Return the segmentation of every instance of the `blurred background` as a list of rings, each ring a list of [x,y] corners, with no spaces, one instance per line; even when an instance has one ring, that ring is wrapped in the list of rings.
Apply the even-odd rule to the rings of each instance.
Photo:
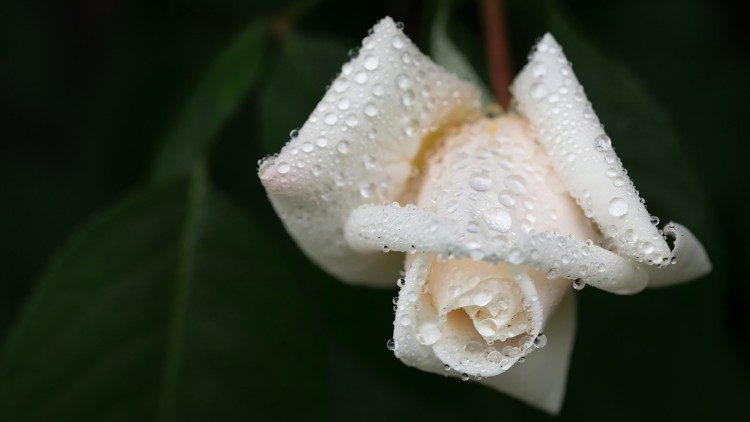
[[[420,372],[402,365],[384,345],[392,333],[392,292],[342,285],[309,262],[286,234],[256,178],[257,160],[280,149],[292,128],[301,126],[335,74],[374,23],[387,14],[404,23],[406,32],[426,52],[433,50],[436,30],[445,32],[486,82],[488,76],[480,6],[477,2],[381,1],[79,1],[50,2],[12,1],[0,5],[0,345],[0,420],[388,420],[470,418],[477,420],[544,420],[552,417],[481,386]],[[746,419],[750,391],[750,292],[745,265],[750,261],[747,190],[750,77],[749,38],[741,2],[698,0],[556,0],[505,0],[509,41],[516,69],[523,65],[534,40],[548,30],[560,41],[652,214],[687,225],[704,243],[716,267],[710,276],[689,284],[623,298],[587,288],[579,293],[578,331],[561,420]],[[441,9],[449,17],[446,26],[434,17]]]

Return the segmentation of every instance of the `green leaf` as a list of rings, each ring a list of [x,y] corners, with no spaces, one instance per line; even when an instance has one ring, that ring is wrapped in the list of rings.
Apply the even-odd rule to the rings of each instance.
[[[324,95],[327,86],[340,70],[342,65],[348,60],[346,53],[352,45],[335,38],[306,34],[289,33],[285,38],[280,57],[273,70],[270,78],[261,94],[259,114],[261,143],[264,153],[277,153],[287,141],[291,130],[302,125]]]
[[[203,80],[199,83],[170,131],[162,142],[158,153],[153,164],[151,177],[154,182],[161,183],[173,177],[188,173],[194,164],[205,152],[222,128],[227,119],[232,115],[258,80],[265,63],[267,46],[268,31],[264,23],[255,22],[250,24],[215,61],[208,70]]]
[[[200,168],[187,180],[145,190],[125,198],[86,225],[60,254],[41,282],[8,344],[0,373],[0,420],[26,421],[69,420],[253,420],[260,406],[280,418],[308,417],[319,420],[325,411],[320,341],[310,323],[302,296],[268,236],[245,213],[207,187]]]
[[[451,9],[451,0],[443,0],[438,3],[430,34],[430,43],[431,57],[434,61],[453,73],[478,87],[482,96],[482,102],[485,104],[491,104],[495,102],[492,95],[483,81],[472,66],[467,58],[459,50],[452,41],[448,33],[448,21]]]

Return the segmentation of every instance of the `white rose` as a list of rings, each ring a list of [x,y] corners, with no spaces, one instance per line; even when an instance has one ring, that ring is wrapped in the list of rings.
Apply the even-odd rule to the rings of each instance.
[[[675,239],[672,251],[651,218],[616,154],[559,45],[549,33],[534,48],[530,61],[511,86],[517,109],[498,117],[482,116],[478,89],[438,66],[420,52],[390,18],[384,18],[363,41],[359,55],[346,64],[305,124],[279,153],[263,161],[258,172],[275,209],[300,248],[317,264],[346,282],[390,287],[405,264],[390,347],[402,362],[430,372],[476,380],[555,414],[561,405],[574,333],[574,290],[589,285],[617,294],[634,294],[649,286],[659,286],[696,278],[710,271],[711,265],[701,244],[685,227],[669,222],[663,232]]]

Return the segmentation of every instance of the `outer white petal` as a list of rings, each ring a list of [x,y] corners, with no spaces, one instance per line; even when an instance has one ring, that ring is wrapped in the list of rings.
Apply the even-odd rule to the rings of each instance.
[[[389,17],[376,24],[371,35],[364,39],[358,56],[342,67],[342,71],[299,132],[276,156],[270,157],[261,164],[259,174],[274,207],[291,235],[306,254],[319,265],[337,277],[349,282],[390,285],[398,272],[400,261],[396,254],[370,253],[357,253],[348,246],[343,235],[343,226],[349,213],[359,205],[398,199],[405,191],[414,170],[413,162],[427,136],[478,112],[479,94],[475,88],[445,71],[427,58],[410,42]]]
[[[378,250],[386,246],[393,250],[436,253],[448,257],[530,265],[547,273],[553,278],[561,276],[582,281],[614,293],[634,293],[643,289],[647,281],[645,271],[631,261],[593,244],[598,235],[580,209],[560,186],[546,154],[536,143],[524,120],[515,115],[492,120],[480,120],[450,135],[441,150],[432,158],[419,199],[420,208],[409,206],[404,209],[397,206],[367,205],[360,207],[351,214],[345,231],[350,244],[361,251]]]
[[[528,356],[523,364],[518,364],[502,375],[485,379],[480,382],[493,388],[553,414],[559,413],[565,393],[568,369],[575,336],[575,295],[567,295],[566,299],[561,303],[545,329],[547,344],[544,348]]]
[[[674,237],[673,259],[677,262],[668,266],[649,269],[649,287],[660,287],[688,281],[698,278],[709,273],[712,269],[712,265],[705,250],[702,245],[694,235],[688,229],[681,225],[676,223],[670,223],[665,226],[664,230],[665,234]]]
[[[604,234],[613,240],[620,252],[641,261],[657,264],[667,264],[670,256],[668,245],[650,220],[650,216],[612,147],[610,139],[606,134],[561,48],[550,34],[546,34],[532,51],[530,61],[517,77],[511,88],[520,109],[528,118],[539,133],[541,143],[547,151],[566,186],[582,207],[598,224]]]

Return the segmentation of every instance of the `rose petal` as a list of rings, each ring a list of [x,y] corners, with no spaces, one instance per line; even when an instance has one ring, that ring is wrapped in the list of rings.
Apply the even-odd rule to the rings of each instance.
[[[547,342],[545,347],[528,356],[523,364],[516,364],[504,374],[482,380],[482,383],[552,414],[558,414],[560,410],[565,393],[568,369],[575,336],[575,295],[567,295],[565,300],[561,303],[544,330]]]
[[[420,208],[409,207],[365,205],[355,210],[349,218],[345,231],[349,243],[358,250],[365,251],[387,247],[393,250],[438,253],[448,257],[531,265],[555,277],[581,278],[585,282],[615,293],[634,293],[644,288],[647,280],[645,272],[632,262],[593,244],[598,235],[589,221],[558,182],[548,157],[536,143],[524,120],[515,115],[491,120],[485,119],[475,122],[448,136],[443,147],[431,160],[419,197]]]
[[[268,157],[260,166],[259,175],[273,205],[289,232],[301,248],[312,260],[337,277],[348,282],[390,285],[401,263],[398,256],[379,253],[358,254],[348,246],[343,235],[343,226],[349,213],[359,205],[397,199],[405,190],[413,171],[413,160],[417,155],[425,138],[446,126],[462,120],[479,110],[479,94],[475,88],[442,69],[423,55],[388,17],[376,24],[371,35],[364,39],[358,56],[346,64],[308,120],[277,156]]]
[[[679,224],[671,222],[664,227],[665,234],[674,237],[674,247],[672,253],[673,258],[676,262],[671,265],[649,269],[649,287],[661,287],[692,280],[707,274],[711,271],[712,265],[708,256],[704,248],[698,239],[685,227]]]
[[[466,299],[475,300],[478,293],[469,288],[457,292],[446,287],[460,285],[463,281],[455,276],[456,271],[446,271],[445,264],[450,265],[461,261],[440,262],[434,255],[418,254],[409,258],[403,287],[399,293],[394,329],[394,352],[404,363],[427,371],[454,376],[470,375],[476,377],[494,376],[503,373],[521,358],[535,350],[534,340],[541,330],[547,316],[554,311],[562,297],[549,287],[550,282],[538,272],[533,280],[521,267],[476,263],[468,275],[482,280],[504,278],[517,290],[513,295],[506,289],[488,290],[481,303],[466,303]],[[493,301],[505,301],[507,305],[515,308],[517,322],[524,324],[505,339],[497,339],[490,333],[476,326],[483,321],[472,320],[476,315],[473,308],[482,307],[488,313]],[[495,326],[493,332],[505,328]],[[488,315],[487,320],[494,319]]]
[[[516,78],[511,88],[520,109],[539,133],[541,143],[547,151],[566,186],[582,207],[596,222],[604,234],[612,239],[620,252],[640,261],[657,264],[666,264],[670,256],[668,245],[650,220],[650,216],[625,171],[575,75],[561,48],[550,34],[546,34],[532,51],[530,61]]]
[[[461,309],[455,311],[441,323],[439,307],[440,298],[433,297],[434,272],[441,263],[434,256],[419,253],[409,257],[404,285],[399,294],[394,331],[393,351],[406,364],[426,371],[467,380],[481,378],[480,382],[551,413],[558,412],[565,389],[565,379],[572,347],[575,322],[573,301],[569,294],[554,298],[546,294],[544,286],[551,283],[539,274],[531,277],[519,267],[513,266],[499,270],[505,276],[514,277],[533,321],[528,332],[505,341],[495,341],[490,346],[465,316],[460,315]],[[464,299],[472,288],[455,296]],[[526,359],[524,363],[517,362],[522,358]],[[541,336],[543,323],[545,327]]]

